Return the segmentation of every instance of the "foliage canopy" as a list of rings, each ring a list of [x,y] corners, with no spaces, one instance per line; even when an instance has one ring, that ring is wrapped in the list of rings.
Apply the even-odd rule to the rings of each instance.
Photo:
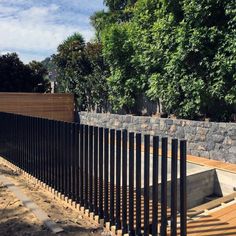
[[[84,39],[80,34],[76,33],[66,39],[63,43],[58,46],[57,54],[54,56],[54,60],[57,66],[58,70],[58,80],[57,78],[58,86],[58,91],[74,93],[76,98],[78,108],[81,110],[85,110],[86,109],[91,110],[96,106],[101,107],[106,106],[107,99],[107,90],[106,83],[107,71],[105,63],[104,63],[101,51],[101,44],[96,42],[85,43]]]
[[[0,92],[44,92],[48,91],[49,87],[49,82],[45,78],[47,71],[40,62],[33,61],[28,65],[23,64],[16,53],[10,53],[12,54],[0,55],[0,82],[1,86],[0,88]]]
[[[100,32],[104,55],[111,74],[108,78],[109,92],[109,97],[114,109],[124,108],[128,111],[132,111],[136,99],[141,93],[145,93],[154,101],[161,100],[165,111],[169,114],[175,114],[179,117],[188,118],[210,117],[216,120],[227,120],[232,112],[236,102],[236,2],[232,0],[173,0],[169,1],[163,0],[139,0],[127,5],[127,1],[118,1],[105,1],[109,9],[107,13],[100,13],[95,19],[101,23]],[[119,16],[129,12],[129,17],[122,20],[118,17],[108,22],[107,18],[116,17],[119,11]]]

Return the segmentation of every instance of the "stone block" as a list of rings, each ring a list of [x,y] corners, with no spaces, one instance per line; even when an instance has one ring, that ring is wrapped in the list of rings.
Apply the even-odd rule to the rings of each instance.
[[[176,132],[177,128],[176,125],[171,125],[169,131],[169,132],[173,133]]]
[[[196,136],[195,134],[195,139],[193,140],[197,142],[201,141],[205,141],[206,140],[206,136],[201,135],[197,134]]]
[[[171,119],[166,119],[165,122],[167,125],[172,125],[173,124],[173,120]]]
[[[235,154],[236,157],[236,146],[231,146],[233,147],[229,148],[229,153],[231,153]]]
[[[214,143],[211,139],[210,141],[208,141],[205,143],[206,149],[207,150],[209,151],[214,149],[215,147],[215,141]]]
[[[206,136],[206,135],[209,131],[209,129],[200,127],[197,127],[197,131],[196,129],[197,134],[204,136]]]
[[[185,134],[184,129],[183,127],[178,127],[176,133],[176,137],[180,139],[181,139],[185,138]]]
[[[160,122],[160,120],[158,118],[152,117],[150,119],[150,124],[159,124]]]
[[[216,160],[224,161],[225,160],[225,156],[226,154],[224,152],[220,151],[210,151],[210,158]]]
[[[226,155],[225,160],[230,163],[236,164],[236,154],[230,153]]]
[[[210,156],[210,155],[209,151],[199,151],[199,153],[200,157],[204,157],[209,158]]]
[[[165,120],[161,120],[160,123],[160,130],[166,130],[167,128],[167,126],[165,122],[163,121]]]

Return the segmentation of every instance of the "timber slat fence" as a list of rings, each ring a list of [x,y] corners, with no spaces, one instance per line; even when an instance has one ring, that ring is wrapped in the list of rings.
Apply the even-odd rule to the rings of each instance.
[[[117,230],[121,229],[123,234],[128,233],[132,235],[159,235],[164,236],[170,233],[173,236],[177,235],[177,228],[179,228],[182,236],[186,236],[186,141],[173,139],[171,145],[171,200],[167,200],[168,182],[168,142],[167,138],[152,137],[138,133],[127,132],[127,130],[117,130],[39,118],[0,112],[0,155],[20,168],[49,186],[68,197],[83,207],[116,227]],[[178,165],[178,152],[180,156],[180,169]],[[176,176],[181,176],[178,182]],[[144,150],[141,149],[144,143]],[[158,153],[161,147],[161,154]]]

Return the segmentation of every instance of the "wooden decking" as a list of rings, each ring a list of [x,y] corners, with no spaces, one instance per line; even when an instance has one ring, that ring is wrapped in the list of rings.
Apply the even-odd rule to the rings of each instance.
[[[204,157],[200,157],[189,155],[187,155],[187,162],[197,164],[199,165],[208,167],[213,168],[220,170],[226,171],[234,173],[236,173],[236,164],[228,163],[216,160],[210,159]],[[168,157],[171,157],[171,153],[172,152],[168,151]],[[151,147],[150,149],[150,153],[153,154],[153,151]],[[144,152],[144,145],[142,145],[142,152]],[[161,149],[159,149],[159,154],[161,157]]]
[[[230,172],[235,173],[236,173],[236,164],[229,163],[225,163],[221,161],[213,160],[201,157],[199,157],[188,155],[187,157],[187,161],[193,163],[209,167],[213,168]]]
[[[214,212],[207,215],[203,216],[197,220],[189,222],[187,226],[187,235],[192,236],[217,236],[230,235],[235,236],[236,234],[236,203],[234,203],[234,204],[218,210]]]

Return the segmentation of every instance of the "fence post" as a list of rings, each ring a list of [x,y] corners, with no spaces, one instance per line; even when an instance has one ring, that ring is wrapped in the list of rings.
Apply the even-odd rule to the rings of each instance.
[[[134,133],[132,132],[133,133],[129,133],[129,228],[128,230],[130,235],[134,235]]]
[[[171,161],[171,236],[176,236],[177,232],[177,167],[178,149],[178,141],[177,139],[173,139],[172,142]]]
[[[99,158],[98,153],[98,127],[94,127],[94,212],[96,216],[98,213],[98,156]]]
[[[167,232],[167,162],[168,144],[168,139],[164,137],[163,139],[162,137],[162,149],[161,168],[161,236],[166,236]]]
[[[100,219],[103,219],[104,215],[103,208],[103,176],[103,140],[103,134],[104,128],[100,127],[99,130],[99,213],[98,211]]]
[[[89,126],[89,209],[91,213],[93,209],[93,151],[94,153],[93,144],[93,126]]]
[[[85,152],[84,156],[85,160],[84,158],[85,166],[85,174],[84,172],[85,178],[85,187],[84,185],[85,189],[85,209],[88,209],[89,205],[88,190],[89,186],[87,185],[89,185],[88,176],[89,178],[88,173],[88,147],[89,149],[88,142],[88,125],[85,125],[85,132],[84,130],[85,134],[84,147],[84,154]]]
[[[70,126],[70,138],[71,142],[70,145],[70,156],[71,175],[70,173],[71,178],[71,182],[70,197],[74,202],[76,197],[75,194],[75,178],[76,180],[75,173],[76,166],[75,159],[75,123],[71,123]]]
[[[153,139],[153,184],[152,197],[153,201],[152,224],[152,234],[153,236],[157,236],[158,230],[157,232],[158,226],[158,171],[159,151],[159,138],[158,136],[154,136]]]
[[[121,131],[119,130],[117,130],[116,135],[116,229],[120,229],[121,225],[120,218],[120,206],[121,202],[120,193],[121,175]]]
[[[136,135],[136,234],[137,236],[141,235],[141,135],[142,134],[138,133]]]
[[[186,226],[187,222],[187,205],[186,186],[186,155],[187,145],[186,140],[181,140],[180,143],[180,212],[181,236],[186,236],[187,234]]]
[[[80,150],[80,185],[79,183],[80,187],[80,206],[84,206],[84,125],[80,125],[80,148],[79,146]]]
[[[114,190],[115,192],[114,185],[114,178],[115,172],[114,167],[115,149],[115,131],[116,130],[112,129],[110,131],[110,221],[112,226],[115,222],[114,221]]]
[[[107,222],[109,221],[108,206],[109,202],[108,187],[109,189],[108,181],[108,177],[109,165],[108,167],[109,161],[109,129],[107,128],[105,128],[104,145],[104,183],[105,181],[104,186],[104,218],[105,222]]]
[[[150,135],[144,135],[144,235],[147,236],[149,235],[149,177],[150,159]]]
[[[56,138],[57,136],[56,142],[56,146],[57,146],[56,150],[57,150],[55,158],[56,166],[56,190],[59,191],[60,191],[60,175],[61,177],[60,172],[60,123],[58,120],[56,123]]]
[[[77,122],[75,125],[75,152],[74,156],[75,160],[75,200],[77,204],[80,202],[79,190],[80,188],[80,172],[79,168],[80,158],[79,152],[80,134],[79,125]]]
[[[122,233],[127,233],[127,130],[123,130],[122,133]]]

